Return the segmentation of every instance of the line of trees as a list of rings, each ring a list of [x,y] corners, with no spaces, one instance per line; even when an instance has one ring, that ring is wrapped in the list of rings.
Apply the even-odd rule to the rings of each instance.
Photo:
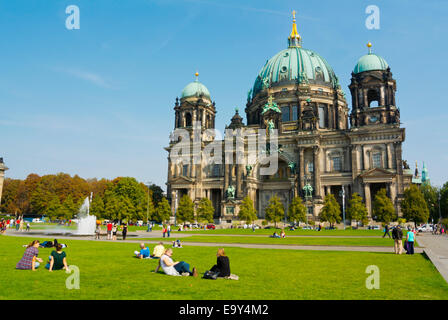
[[[163,221],[168,220],[171,213],[170,205],[163,195],[163,191],[159,186],[152,184],[149,188],[134,178],[126,177],[119,177],[112,180],[102,179],[84,179],[76,175],[72,177],[68,174],[61,173],[53,175],[46,175],[41,177],[35,174],[30,174],[25,180],[5,178],[0,212],[15,215],[27,215],[46,216],[53,220],[58,219],[68,220],[75,217],[84,199],[93,193],[93,199],[90,212],[99,218],[106,219],[135,221],[140,220],[146,220],[147,216],[150,220]]]

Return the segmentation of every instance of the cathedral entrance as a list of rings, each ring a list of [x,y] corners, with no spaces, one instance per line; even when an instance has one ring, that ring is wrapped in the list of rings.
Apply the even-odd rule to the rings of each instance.
[[[387,187],[386,183],[371,183],[370,185],[371,199],[372,205],[376,195],[381,189],[386,189],[386,193],[389,198],[390,196]]]
[[[266,214],[265,210],[268,205],[269,205],[269,201],[272,197],[276,195],[279,198],[283,205],[285,209],[285,218],[288,208],[291,201],[291,191],[289,190],[261,190],[260,193],[260,200],[258,206],[258,218],[263,219],[265,219]]]

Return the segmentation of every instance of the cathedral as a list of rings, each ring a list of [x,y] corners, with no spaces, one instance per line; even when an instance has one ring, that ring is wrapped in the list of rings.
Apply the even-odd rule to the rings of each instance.
[[[292,30],[288,38],[288,46],[268,60],[256,77],[252,90],[248,94],[245,111],[246,125],[237,110],[226,129],[264,129],[271,125],[278,133],[278,148],[271,152],[278,152],[278,168],[273,175],[260,175],[261,163],[250,165],[228,163],[224,157],[221,163],[179,163],[168,160],[167,194],[171,201],[174,217],[180,197],[187,194],[196,204],[204,197],[210,199],[215,209],[214,217],[216,223],[230,223],[238,220],[239,207],[246,196],[252,199],[259,219],[265,219],[265,210],[271,197],[277,194],[285,208],[285,216],[288,207],[294,197],[301,196],[308,209],[308,220],[317,221],[325,196],[331,193],[342,206],[344,196],[345,204],[355,191],[364,198],[370,220],[374,219],[372,206],[375,195],[381,189],[385,188],[399,215],[404,191],[412,182],[413,174],[406,162],[402,160],[402,144],[405,139],[405,129],[400,126],[400,110],[395,104],[396,81],[386,60],[372,51],[372,45],[368,43],[368,53],[358,60],[351,74],[351,108],[332,68],[327,61],[316,52],[302,47],[302,39],[298,32],[294,13]],[[180,99],[176,97],[174,129],[192,130],[193,123],[200,122],[202,130],[215,128],[216,106],[207,87],[198,81],[197,76],[195,81],[189,84],[183,89]],[[172,140],[165,150],[170,152],[176,142]]]

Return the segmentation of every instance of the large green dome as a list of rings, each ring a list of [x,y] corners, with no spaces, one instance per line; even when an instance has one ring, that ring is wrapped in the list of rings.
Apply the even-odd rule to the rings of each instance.
[[[190,83],[183,89],[182,93],[181,98],[196,97],[200,97],[201,95],[209,99],[210,99],[210,93],[206,86],[201,83],[197,80],[195,81]]]
[[[335,86],[338,82],[336,75],[330,65],[318,54],[310,50],[297,46],[292,46],[281,51],[267,61],[265,65],[260,71],[254,84],[253,91],[254,96],[260,91],[267,86],[274,86],[277,84],[298,83],[320,83]]]
[[[389,67],[387,63],[382,57],[377,55],[370,52],[370,53],[363,56],[358,60],[358,62],[355,67],[353,72],[356,74],[367,71],[380,70],[385,70]]]

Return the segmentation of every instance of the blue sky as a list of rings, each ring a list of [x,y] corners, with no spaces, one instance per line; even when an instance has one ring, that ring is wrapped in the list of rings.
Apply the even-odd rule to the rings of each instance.
[[[196,70],[200,72],[200,81],[208,87],[218,110],[216,128],[222,130],[229,123],[236,107],[244,111],[247,92],[267,59],[286,47],[286,41],[291,29],[291,10],[296,9],[298,29],[303,39],[303,46],[317,52],[325,58],[334,69],[349,99],[350,74],[358,58],[367,52],[366,43],[371,40],[374,52],[384,57],[391,67],[398,88],[397,101],[406,135],[402,156],[414,167],[415,160],[426,162],[432,182],[438,186],[448,180],[448,107],[444,99],[448,87],[446,79],[447,54],[448,1],[376,0],[315,1],[169,0],[18,0],[12,1],[0,0],[0,154],[10,168],[6,176],[23,179],[30,173],[44,174],[66,172],[87,178],[98,177],[134,176],[141,181],[151,181],[165,188],[167,161],[166,145],[174,122],[173,105],[185,85],[192,81]],[[366,7],[371,4],[379,6],[381,15],[380,30],[369,30],[365,27]],[[76,4],[80,10],[80,30],[67,30],[65,8]]]

